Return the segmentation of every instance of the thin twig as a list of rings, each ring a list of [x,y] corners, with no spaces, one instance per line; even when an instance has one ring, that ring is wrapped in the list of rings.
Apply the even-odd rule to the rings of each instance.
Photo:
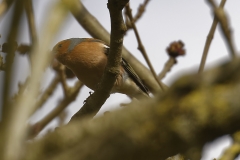
[[[64,95],[67,96],[69,88],[66,82],[66,81],[65,66],[61,64],[59,66],[58,73],[59,73],[62,86],[63,87]]]
[[[29,128],[29,132],[28,137],[31,138],[35,137],[39,132],[43,130],[46,125],[50,122],[57,116],[67,107],[68,107],[70,103],[71,103],[75,100],[78,95],[79,92],[83,85],[84,84],[79,81],[77,81],[75,85],[70,89],[67,97],[66,94],[62,101],[60,101],[58,106],[56,107],[41,120],[33,125],[32,124]]]
[[[179,41],[175,41],[171,43],[170,44],[167,48],[166,51],[169,56],[169,60],[166,63],[163,69],[158,76],[159,80],[160,80],[165,77],[166,73],[170,71],[173,66],[173,65],[177,63],[177,59],[175,59],[179,56],[181,56],[185,55],[186,52],[184,48],[184,44],[180,39]]]
[[[198,72],[198,73],[202,73],[203,72],[207,57],[208,53],[212,40],[214,36],[215,31],[218,23],[218,21],[216,16],[214,16],[214,19],[211,27],[206,40],[203,52],[201,61],[200,66]],[[225,4],[226,0],[222,0],[219,7],[223,8]]]
[[[32,113],[33,113],[38,109],[43,106],[43,105],[49,98],[53,93],[57,86],[60,81],[60,76],[58,75],[56,75],[50,84],[44,92],[36,103],[34,107],[34,109]]]
[[[141,18],[143,14],[145,11],[145,9],[147,5],[150,1],[151,0],[145,0],[144,3],[139,5],[138,11],[136,15],[134,16],[133,21],[134,23]]]
[[[234,58],[236,57],[236,50],[233,44],[233,42],[230,26],[228,23],[228,19],[226,14],[222,7],[217,7],[217,6],[214,0],[208,0],[208,1],[213,9],[214,11],[214,13],[216,17],[220,24],[221,28],[221,30],[225,38],[226,43],[230,53],[233,59]]]
[[[26,0],[25,3],[25,7],[27,15],[28,20],[28,24],[30,32],[32,43],[38,42],[37,41],[37,34],[35,22],[33,7],[32,0]]]
[[[150,1],[151,0],[145,0],[144,3],[139,5],[138,10],[136,14],[133,19],[133,22],[136,23],[142,16],[145,11],[145,9],[147,5]],[[124,13],[125,17],[126,22],[125,22],[127,27],[127,31],[128,30],[132,28],[131,22],[129,22],[129,19],[127,17],[127,12],[125,9],[125,15]]]
[[[141,41],[138,31],[134,22],[133,23],[133,18],[130,7],[129,2],[126,6],[126,10],[132,26],[138,42],[138,48],[141,52],[147,63],[155,79],[162,90],[164,91],[165,89],[164,87],[159,80],[158,81],[157,75],[149,59],[145,49]]]
[[[177,58],[173,57],[170,56],[168,60],[165,64],[163,69],[159,75],[158,74],[158,79],[161,81],[165,76],[167,72],[169,72],[174,64],[176,64],[176,59]]]

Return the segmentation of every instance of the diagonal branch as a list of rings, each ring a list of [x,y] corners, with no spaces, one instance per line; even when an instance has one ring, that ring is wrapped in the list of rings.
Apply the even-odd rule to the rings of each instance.
[[[129,2],[126,6],[126,11],[130,20],[132,26],[138,42],[138,48],[141,52],[150,69],[156,81],[162,90],[164,91],[164,87],[158,79],[157,75],[149,59],[144,46],[143,45],[139,35],[138,31],[134,22],[134,21],[131,11]]]
[[[147,5],[150,1],[151,0],[145,0],[144,3],[139,5],[137,14],[134,16],[133,21],[135,23],[140,19],[145,11],[145,9]],[[129,23],[127,16],[126,18],[127,14],[125,9],[125,21],[127,28],[128,31],[131,27],[132,29],[132,26],[130,22]]]
[[[205,44],[202,56],[201,62],[199,68],[198,73],[202,73],[203,72],[207,57],[208,53],[212,40],[214,36],[215,31],[218,23],[217,17],[215,15],[214,17],[214,21],[213,19],[212,25],[208,34]],[[223,8],[225,4],[226,0],[222,0],[219,7]]]
[[[226,43],[231,56],[232,56],[233,60],[236,56],[236,50],[234,46],[232,37],[230,25],[229,25],[227,16],[225,12],[222,7],[217,7],[217,5],[216,5],[214,0],[208,0],[208,1],[210,4],[214,11],[214,13],[216,17],[220,24],[221,30],[225,38],[225,41]]]
[[[69,104],[75,100],[79,93],[79,92],[83,85],[84,84],[79,81],[77,81],[77,82],[69,91],[67,95],[65,95],[64,99],[60,102],[59,102],[58,106],[57,106],[41,120],[33,125],[32,124],[29,128],[28,134],[28,138],[34,138],[40,132],[44,129],[46,125],[50,122],[64,110]]]

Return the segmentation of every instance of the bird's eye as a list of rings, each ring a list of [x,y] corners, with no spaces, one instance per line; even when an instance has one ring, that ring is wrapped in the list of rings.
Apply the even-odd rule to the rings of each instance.
[[[59,44],[58,46],[59,48],[62,47],[62,44]]]

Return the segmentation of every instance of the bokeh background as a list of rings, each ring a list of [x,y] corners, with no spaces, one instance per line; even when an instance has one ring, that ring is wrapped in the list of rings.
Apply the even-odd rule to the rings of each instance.
[[[165,1],[151,0],[147,6],[144,14],[140,20],[136,23],[141,38],[150,59],[157,73],[159,73],[168,59],[165,49],[172,41],[183,40],[187,52],[185,56],[178,58],[178,62],[167,75],[163,80],[164,84],[171,85],[179,77],[185,74],[197,72],[200,63],[205,41],[213,20],[213,14],[211,9],[206,1],[180,0],[165,0]],[[213,67],[225,61],[228,61],[230,57],[219,27],[217,27],[207,60],[206,69]],[[81,0],[90,13],[94,15],[103,26],[110,32],[110,19],[107,7],[107,0]],[[70,13],[63,26],[59,26],[61,30],[54,42],[51,46],[55,45],[58,41],[69,38],[78,37],[91,37],[78,23]],[[227,12],[232,31],[235,44],[239,52],[240,32],[240,14],[239,10],[240,2],[239,0],[226,1],[225,9]],[[49,11],[57,0],[33,0],[36,22],[38,33],[40,33]],[[13,89],[11,93],[12,95],[18,90],[18,82],[24,82],[29,73],[29,62],[26,57],[16,54],[15,60],[17,60],[14,70],[15,79]],[[206,145],[204,151],[202,160],[212,159],[218,157],[223,149],[229,145],[231,141],[228,134]],[[52,97],[31,119],[31,124],[39,120],[56,105],[58,101],[63,94],[60,84]],[[130,102],[129,98],[121,94],[113,94],[104,105],[98,114],[99,116],[106,111],[120,109],[119,104]],[[67,115],[66,122],[70,119],[73,114],[78,111],[83,104],[83,102],[89,95],[90,89],[84,86],[76,100],[66,110]],[[138,46],[134,33],[131,29],[127,34],[124,40],[124,44],[127,49],[145,65],[145,61],[137,48]],[[9,25],[9,17],[12,13],[10,9],[4,16],[0,18],[0,45],[6,41]],[[21,27],[21,32],[17,41],[20,44],[29,44],[30,41],[26,15],[24,15]],[[41,88],[45,89],[53,77],[54,73],[51,69],[47,69]],[[143,0],[129,1],[134,16],[140,3],[143,3]],[[57,120],[53,120],[41,134],[43,134],[48,130],[54,128],[57,124]],[[67,81],[72,85],[77,79]],[[0,71],[0,78],[1,80],[4,73]],[[0,80],[0,88],[4,85]],[[0,96],[0,102],[2,102],[2,96]],[[1,52],[0,54],[4,56]]]

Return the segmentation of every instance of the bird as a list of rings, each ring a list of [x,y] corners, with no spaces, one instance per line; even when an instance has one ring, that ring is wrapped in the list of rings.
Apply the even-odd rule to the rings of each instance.
[[[64,65],[72,71],[80,81],[84,84],[89,88],[93,90],[96,90],[102,76],[107,63],[107,55],[108,57],[110,47],[103,41],[98,39],[90,38],[69,38],[71,39],[66,39],[59,42],[54,46],[52,51],[58,61]],[[120,93],[125,94],[131,98],[139,99],[139,97],[149,97],[149,92],[148,88],[144,85],[142,81],[127,61],[123,58],[121,58],[120,73],[117,77],[113,87],[110,93]]]

